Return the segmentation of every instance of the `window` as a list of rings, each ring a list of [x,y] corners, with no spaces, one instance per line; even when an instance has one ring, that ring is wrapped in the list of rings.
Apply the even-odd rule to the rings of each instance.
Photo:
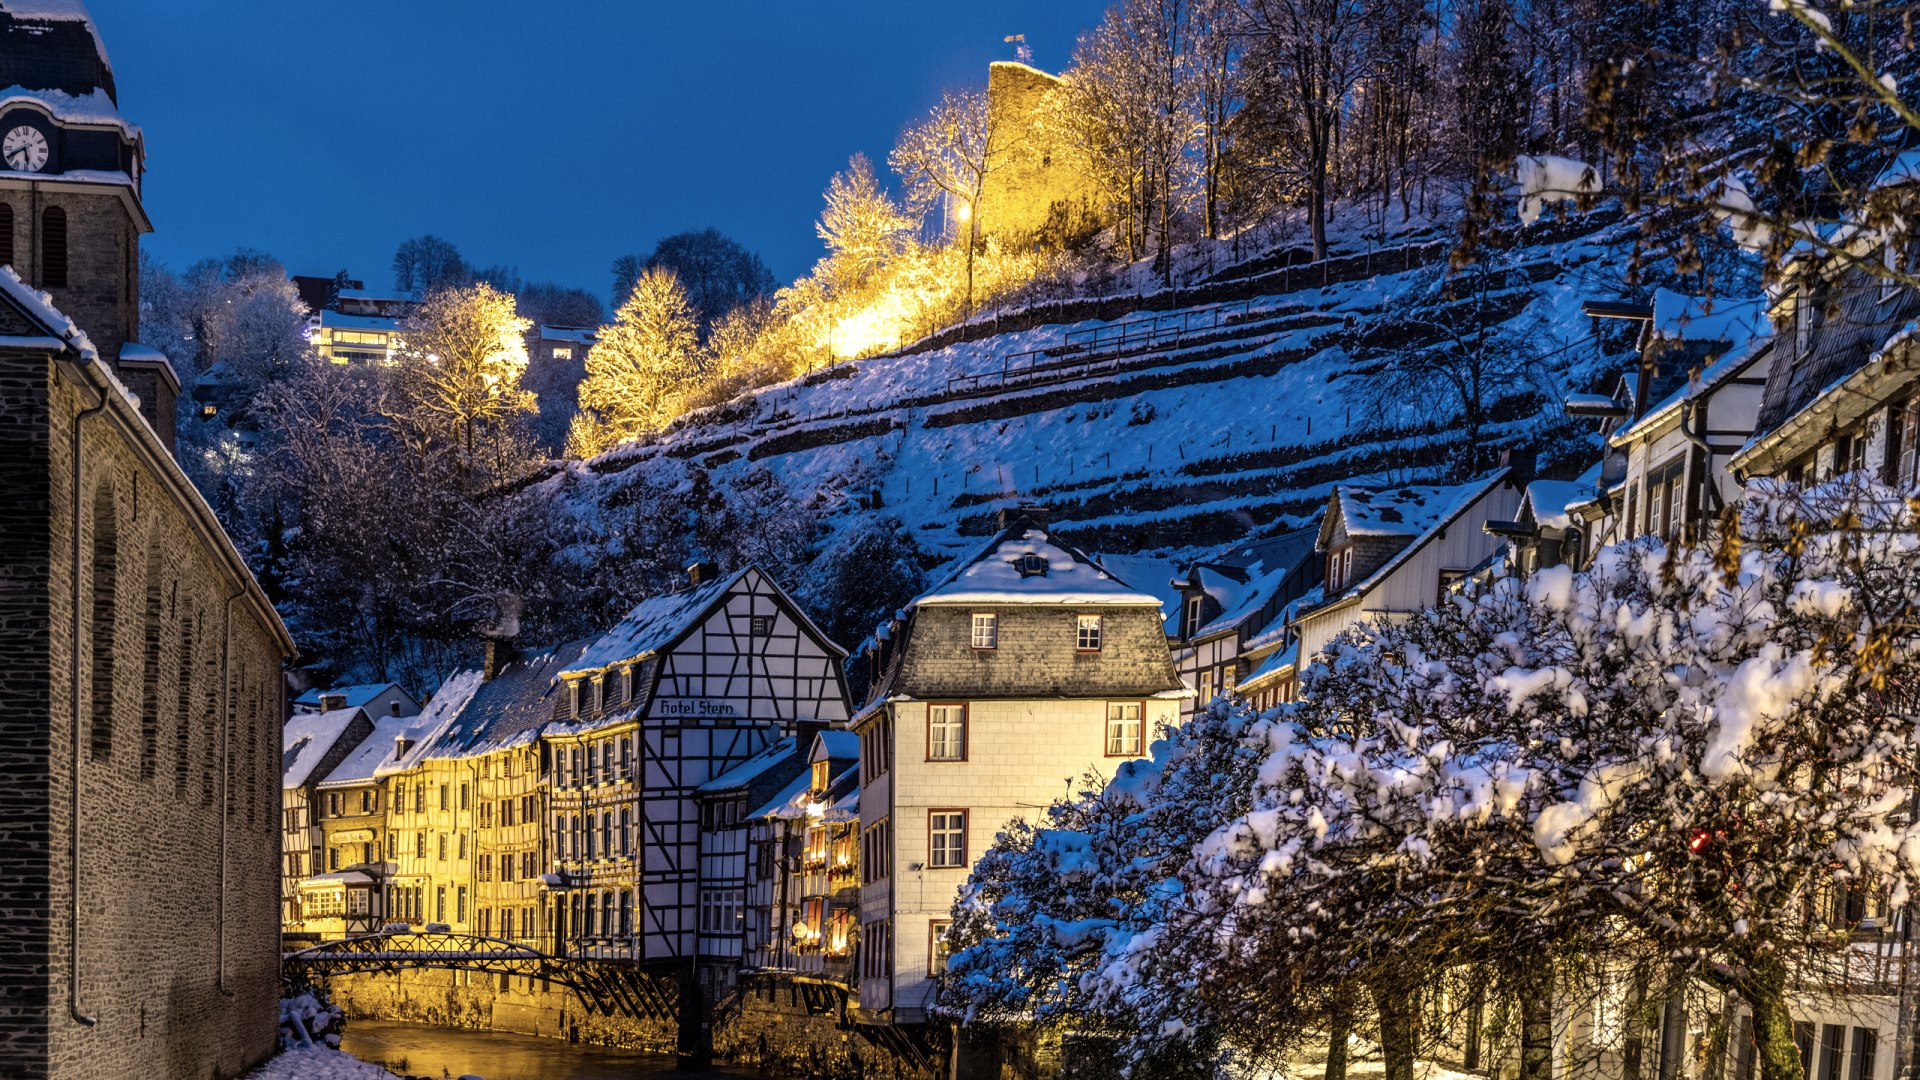
[[[1215,690],[1213,674],[1213,670],[1209,668],[1201,672],[1199,677],[1200,681],[1198,699],[1198,704],[1204,706],[1212,701],[1215,696]]]
[[[631,851],[631,829],[630,808],[624,807],[620,810],[619,839],[619,847],[621,856],[629,855]],[[731,807],[733,805],[730,801],[727,805]]]
[[[467,784],[463,782],[460,786],[459,791],[459,810],[466,811],[470,809],[469,792],[469,788]]]
[[[1853,1032],[1851,1060],[1848,1073],[1848,1080],[1873,1080],[1878,1037],[1875,1029],[1855,1026]]]
[[[1182,624],[1182,630],[1185,636],[1190,637],[1199,629],[1202,615],[1203,597],[1196,595],[1189,597],[1186,601]]]
[[[998,638],[997,613],[977,613],[972,616],[971,645],[974,649],[991,650],[997,648]]]
[[[950,920],[933,920],[930,924],[929,963],[929,975],[936,977],[945,972],[951,951],[947,938],[947,933],[951,925]]]
[[[438,808],[442,811],[446,811],[450,808],[449,791],[449,786],[443,783],[438,786]]]
[[[1136,702],[1109,703],[1107,707],[1106,756],[1137,756],[1142,752],[1143,734],[1143,704]]]
[[[619,895],[619,913],[618,932],[621,937],[630,937],[632,933],[632,925],[631,894],[623,890]]]
[[[891,846],[890,819],[883,819],[864,830],[862,837],[861,879],[863,884],[870,884],[886,880],[890,875]]]
[[[699,927],[702,934],[728,934],[737,932],[742,917],[743,889],[703,889],[700,894],[699,905]]]
[[[1348,543],[1329,551],[1326,572],[1328,593],[1342,591],[1352,583],[1353,563],[1353,545]]]
[[[591,783],[596,785],[601,782],[598,749],[598,744],[590,744],[586,750],[586,771]]]
[[[750,620],[750,635],[756,637],[765,637],[771,634],[773,620],[771,616],[752,616]]]
[[[582,832],[584,836],[583,856],[586,860],[595,858],[594,826],[593,817],[590,813],[586,818]]]
[[[966,824],[967,812],[963,810],[934,810],[929,812],[929,866],[933,868],[961,868],[966,866]]]
[[[466,886],[459,886],[456,892],[456,921],[464,922],[466,918],[467,890]]]
[[[363,790],[360,794],[361,807],[360,811],[362,815],[374,813],[376,807],[373,790]]]
[[[43,212],[41,285],[47,289],[68,287],[68,225],[66,212],[61,207],[50,207]]]
[[[1076,648],[1081,651],[1099,651],[1102,646],[1102,615],[1078,615],[1077,620]]]
[[[967,706],[963,704],[937,704],[928,706],[928,740],[927,761],[963,761],[966,755],[966,720]]]
[[[890,920],[882,919],[862,925],[861,965],[863,978],[882,979],[889,977],[892,969],[890,950]]]
[[[446,888],[438,885],[435,890],[435,922],[446,923]]]
[[[610,858],[614,855],[614,850],[612,837],[613,817],[612,811],[601,814],[601,831],[600,844],[603,857]]]
[[[427,852],[426,834],[425,831],[416,831],[415,856],[418,860],[426,858]]]
[[[484,882],[492,881],[492,855],[488,853],[481,853],[477,860],[477,879]],[[505,880],[505,864],[503,859],[503,880]]]
[[[458,836],[457,856],[460,860],[464,860],[468,857],[467,844],[467,835],[463,832]]]
[[[447,835],[440,832],[437,836],[437,845],[438,861],[446,862],[448,855],[448,850]]]
[[[552,350],[552,357],[556,360],[571,360],[573,355],[573,349],[569,346],[554,346]]]
[[[584,692],[585,688],[583,681],[575,681],[569,684],[568,689],[571,712],[573,716],[578,717],[583,716],[583,708],[585,701]],[[579,765],[576,759],[576,770]]]
[[[420,782],[415,785],[415,802],[414,813],[424,813],[426,809],[426,783]]]

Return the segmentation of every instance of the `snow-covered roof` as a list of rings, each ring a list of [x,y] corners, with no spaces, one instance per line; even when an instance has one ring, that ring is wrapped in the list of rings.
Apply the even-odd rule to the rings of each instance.
[[[648,598],[636,605],[620,623],[589,645],[579,658],[563,671],[562,675],[597,671],[618,663],[643,658],[669,645],[709,611],[748,571],[742,570],[682,591]]]
[[[385,717],[374,720],[374,731],[318,783],[321,788],[352,786],[372,782],[380,766],[392,763],[398,749],[397,739],[404,735],[418,741],[427,731],[419,716],[407,717]]]
[[[1180,627],[1186,638],[1202,638],[1237,628],[1242,622],[1260,611],[1313,549],[1319,529],[1308,526],[1279,536],[1238,544],[1206,562],[1195,564],[1185,580],[1210,595],[1221,609],[1219,614],[1199,628]]]
[[[826,730],[818,733],[817,741],[811,752],[810,760],[817,761],[825,759],[857,760],[860,749],[858,736],[851,731],[837,730]]]
[[[1180,571],[1180,562],[1170,558],[1144,555],[1121,555],[1102,553],[1093,555],[1094,560],[1111,575],[1142,592],[1160,599],[1163,623],[1171,624],[1177,617],[1181,604],[1181,592],[1173,583]]]
[[[1761,358],[1773,342],[1771,336],[1756,336],[1739,347],[1729,350],[1700,372],[1698,376],[1655,405],[1637,420],[1608,437],[1611,445],[1620,446],[1638,434],[1662,423],[1682,402],[1699,397],[1710,392]]]
[[[795,736],[786,736],[744,761],[695,789],[700,793],[715,793],[729,791],[746,786],[782,761],[791,757],[797,750]]]
[[[313,772],[336,745],[362,710],[356,706],[322,713],[296,714],[288,720],[283,729],[283,788],[301,787],[309,782]]]
[[[1457,505],[1466,492],[1480,490],[1482,484],[1448,486],[1421,485],[1375,490],[1342,486],[1336,489],[1342,521],[1349,536],[1418,536],[1426,532]]]
[[[959,604],[1045,604],[1161,606],[1161,600],[1128,586],[1086,558],[1053,543],[1043,530],[1028,528],[1018,538],[1004,533],[970,560],[962,562],[945,580],[913,601],[913,606]],[[1037,556],[1046,563],[1043,572],[1024,577],[1015,564],[1027,556]]]
[[[340,299],[403,304],[415,304],[420,302],[420,297],[417,293],[407,292],[383,292],[365,289],[343,288],[337,294]]]
[[[375,684],[362,684],[321,689],[317,688],[310,689],[294,699],[295,705],[319,705],[324,696],[339,696],[343,701],[343,706],[349,708],[363,707],[392,688],[398,689],[397,683],[387,682]]]
[[[323,309],[320,313],[320,322],[323,327],[334,329],[352,329],[396,332],[400,329],[403,319],[392,316],[368,315],[344,313],[331,309]]]
[[[803,816],[804,812],[798,804],[799,797],[808,791],[811,780],[807,771],[803,770],[780,791],[765,803],[745,815],[746,820],[774,817],[789,818]]]
[[[482,673],[478,669],[455,673],[445,681],[424,710],[415,718],[417,722],[413,729],[421,733],[406,754],[383,761],[375,767],[375,777],[410,770],[432,756],[445,756],[432,753],[435,746],[453,730],[454,723],[483,684]]]
[[[1275,651],[1239,684],[1240,689],[1248,689],[1297,667],[1299,658],[1299,642],[1297,638],[1285,648]]]
[[[1737,298],[1694,297],[1662,288],[1655,291],[1653,307],[1652,332],[1657,339],[1685,341],[1724,341],[1738,348],[1757,337],[1771,336],[1772,326],[1767,314],[1767,300],[1763,297]]]
[[[125,119],[105,90],[96,88],[86,95],[78,96],[51,89],[35,89],[13,85],[0,90],[0,110],[21,104],[38,106],[63,123],[82,125],[116,127],[129,139],[139,140],[140,128]]]
[[[299,880],[299,888],[306,889],[333,885],[364,884],[371,884],[373,880],[371,876],[361,871],[348,870],[308,876]]]
[[[86,363],[96,363],[99,358],[98,352],[87,336],[77,325],[54,306],[50,294],[35,289],[25,283],[10,265],[0,266],[0,291],[32,317],[54,332],[57,337]],[[111,370],[103,366],[100,371],[112,381]],[[124,387],[120,387],[122,394],[126,392]]]
[[[1920,181],[1920,149],[1909,149],[1897,155],[1873,182],[1872,187],[1876,189],[1901,185]]]
[[[538,327],[538,335],[542,340],[563,341],[589,345],[594,344],[599,336],[597,328],[555,326],[543,324]]]
[[[1571,526],[1572,520],[1567,507],[1589,501],[1596,493],[1592,484],[1579,481],[1535,480],[1527,486],[1523,499],[1531,507],[1536,523],[1544,528],[1565,529]]]

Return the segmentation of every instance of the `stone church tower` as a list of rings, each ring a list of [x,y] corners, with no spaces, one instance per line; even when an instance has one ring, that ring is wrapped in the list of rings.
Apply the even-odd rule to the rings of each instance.
[[[138,344],[138,238],[150,228],[140,197],[144,151],[140,131],[121,116],[108,57],[81,0],[0,0],[0,286],[0,644],[0,924],[0,1076],[30,1078],[235,1077],[273,1052],[277,1030],[280,728],[292,641],[238,552],[170,454],[177,383],[164,357]]]

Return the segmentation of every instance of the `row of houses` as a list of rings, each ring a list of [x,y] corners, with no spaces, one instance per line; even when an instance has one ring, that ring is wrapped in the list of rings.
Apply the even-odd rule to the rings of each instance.
[[[452,674],[423,709],[389,686],[315,695],[288,726],[286,931],[320,937],[432,924],[608,962],[696,966],[710,995],[726,995],[744,976],[772,974],[838,987],[857,1022],[925,1023],[946,958],[948,915],[974,861],[1013,818],[1031,818],[1082,781],[1147,752],[1155,731],[1226,693],[1266,707],[1293,698],[1303,666],[1348,627],[1428,607],[1467,579],[1589,561],[1600,546],[1646,536],[1699,537],[1757,476],[1808,482],[1863,468],[1903,483],[1914,479],[1916,407],[1904,361],[1913,298],[1813,270],[1770,302],[1704,301],[1662,292],[1649,304],[1591,303],[1593,318],[1625,322],[1638,336],[1637,361],[1609,392],[1569,398],[1568,413],[1595,420],[1605,452],[1582,477],[1550,481],[1506,465],[1460,484],[1335,486],[1317,523],[1262,536],[1180,566],[1082,552],[1055,534],[1041,508],[1007,508],[987,541],[858,646],[874,685],[863,703],[848,699],[841,650],[764,572],[694,567],[683,590],[644,601],[608,633],[543,648],[493,640],[480,669]],[[1809,1046],[1840,1040],[1854,1080],[1877,1080],[1892,1064],[1872,1048],[1893,1035],[1892,1007],[1872,994],[1833,1006],[1806,1003]],[[1869,901],[1840,913],[1869,936],[1888,932],[1889,915]],[[1599,1019],[1568,1017],[1566,1040],[1593,1039]],[[1705,1022],[1671,1053],[1696,1050]]]
[[[404,322],[421,304],[417,293],[368,290],[360,280],[297,275],[291,279],[308,311],[306,335],[317,359],[338,364],[388,364],[396,362],[404,349]],[[597,328],[535,323],[524,335],[531,364],[579,365],[598,336]]]

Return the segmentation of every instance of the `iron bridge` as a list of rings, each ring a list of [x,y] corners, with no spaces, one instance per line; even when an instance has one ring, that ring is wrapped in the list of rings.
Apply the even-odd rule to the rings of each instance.
[[[298,985],[336,975],[363,974],[394,974],[407,969],[443,969],[532,978],[567,986],[589,1011],[602,1015],[672,1021],[679,1018],[681,974],[634,961],[554,956],[518,942],[459,933],[413,931],[358,935],[282,955],[282,978]]]

